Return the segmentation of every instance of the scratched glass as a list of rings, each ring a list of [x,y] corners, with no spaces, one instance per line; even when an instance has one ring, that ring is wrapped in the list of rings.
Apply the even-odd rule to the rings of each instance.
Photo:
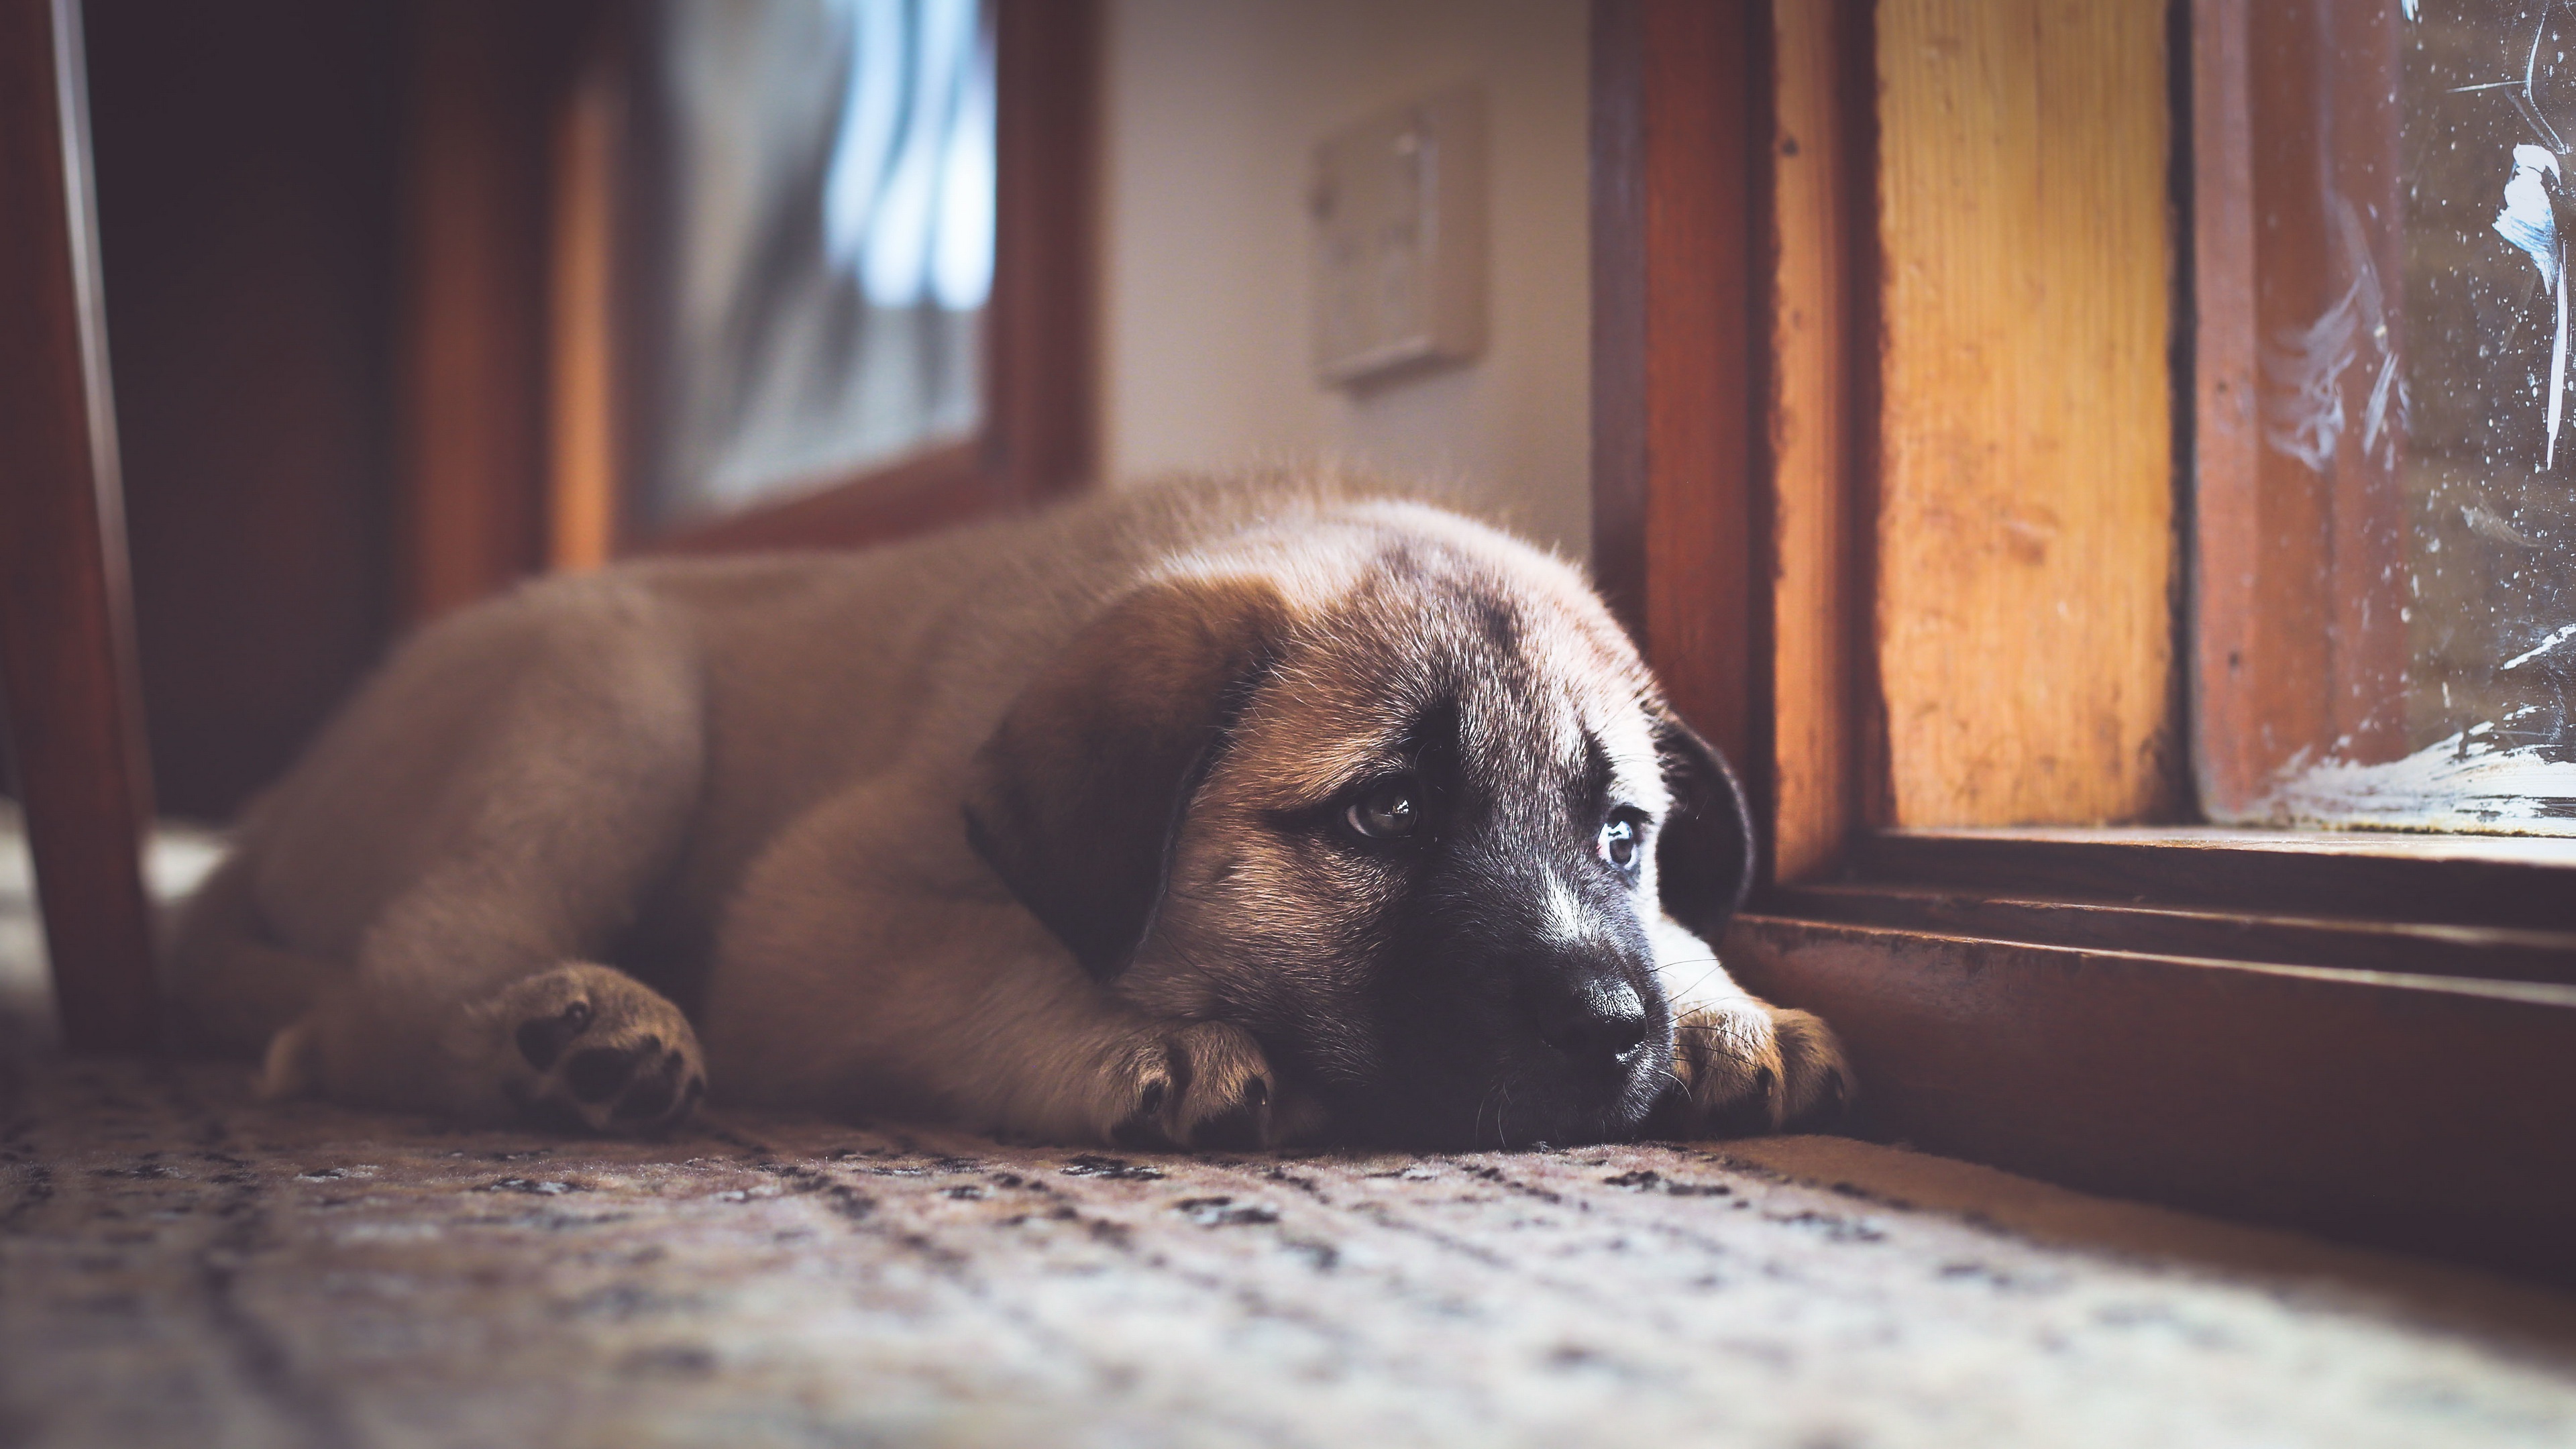
[[[2384,92],[2338,75],[2314,124],[2333,155],[2309,173],[2326,177],[2316,270],[2325,281],[2313,322],[2274,327],[2261,343],[2263,445],[2320,476],[2337,475],[2325,552],[2340,598],[2325,614],[2339,637],[2335,685],[2359,696],[2318,743],[2293,753],[2245,821],[2576,835],[2576,426],[2568,265],[2576,197],[2576,6],[2444,0],[2342,0],[2319,30],[2351,47],[2312,58],[2321,67],[2395,65]]]
[[[911,454],[971,437],[979,422],[980,327],[992,280],[995,206],[994,58],[990,17],[974,0],[663,0],[649,11],[645,98],[661,136],[659,193],[670,254],[660,272],[670,348],[643,503],[651,524],[665,524],[831,485]]]

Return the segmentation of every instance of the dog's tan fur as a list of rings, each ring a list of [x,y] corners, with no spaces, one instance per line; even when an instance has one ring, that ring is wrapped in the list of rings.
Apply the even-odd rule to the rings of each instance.
[[[1628,798],[1658,816],[1672,804],[1656,749],[1653,681],[1581,577],[1560,562],[1454,514],[1338,486],[1274,479],[1174,485],[869,553],[647,563],[538,583],[438,624],[407,645],[242,823],[234,851],[190,907],[172,963],[179,1025],[204,1043],[265,1055],[270,1089],[489,1120],[538,1109],[604,1128],[653,1126],[686,1112],[702,1079],[727,1101],[929,1115],[1061,1141],[1103,1141],[1123,1128],[1188,1144],[1222,1121],[1275,1141],[1327,1130],[1325,1108],[1261,1044],[1293,1031],[1308,1062],[1360,1064],[1385,1048],[1365,1033],[1365,921],[1383,881],[1289,845],[1266,823],[1326,800],[1394,751],[1439,639],[1386,581],[1387,552],[1428,551],[1511,625],[1535,686],[1460,699],[1461,730],[1519,731],[1506,751],[1562,752],[1591,730]],[[1832,1104],[1849,1079],[1822,1023],[1745,997],[1692,932],[1651,907],[1645,923],[1677,1031],[1671,1069],[1688,1083],[1695,1120],[1771,1125]],[[1086,971],[1059,918],[1151,874],[1172,797],[1183,801],[1153,928],[1120,971]],[[698,1022],[608,957],[639,942],[642,955],[703,969]],[[1169,776],[1213,730],[1229,743],[1194,791]],[[1229,719],[1226,692],[1256,658],[1276,682]],[[579,1079],[583,1059],[632,1067],[607,1087]],[[1155,789],[1102,783],[1110,758]]]

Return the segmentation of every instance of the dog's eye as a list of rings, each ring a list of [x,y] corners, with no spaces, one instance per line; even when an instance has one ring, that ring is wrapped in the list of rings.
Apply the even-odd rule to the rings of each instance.
[[[1418,828],[1420,817],[1416,788],[1411,779],[1396,779],[1378,785],[1346,809],[1343,820],[1353,832],[1371,839],[1393,839],[1408,836]]]
[[[1636,872],[1641,834],[1640,820],[1634,814],[1624,811],[1612,816],[1601,828],[1597,848],[1604,859],[1624,873]]]

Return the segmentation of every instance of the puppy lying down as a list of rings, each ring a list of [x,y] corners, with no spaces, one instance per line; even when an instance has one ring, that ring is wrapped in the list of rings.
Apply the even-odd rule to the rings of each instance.
[[[265,1088],[359,1104],[623,1131],[665,1127],[701,1100],[925,1117],[1057,1141],[1206,1146],[1326,1139],[1455,1147],[1774,1127],[1838,1111],[1851,1080],[1822,1022],[1745,996],[1709,946],[1744,894],[1753,864],[1742,796],[1720,758],[1669,711],[1635,650],[1575,569],[1456,514],[1323,482],[1259,479],[1181,484],[870,552],[651,562],[539,583],[441,622],[408,643],[241,824],[236,848],[187,909],[171,968],[179,1028],[199,1043],[265,1055]]]

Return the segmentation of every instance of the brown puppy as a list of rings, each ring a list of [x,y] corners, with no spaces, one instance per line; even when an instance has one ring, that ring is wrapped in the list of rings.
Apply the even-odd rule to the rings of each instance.
[[[523,1113],[606,1129],[651,1129],[685,1114],[708,1084],[729,1101],[930,1116],[1064,1141],[1259,1143],[1314,1137],[1457,1146],[1777,1125],[1837,1111],[1851,1081],[1822,1022],[1745,997],[1709,949],[1751,877],[1743,801],[1723,763],[1667,709],[1632,647],[1574,569],[1458,515],[1331,484],[1260,478],[1109,495],[1038,517],[867,553],[643,564],[535,585],[437,625],[406,646],[243,823],[235,850],[190,908],[172,966],[181,1027],[204,1042],[266,1053],[268,1089],[492,1119]]]

